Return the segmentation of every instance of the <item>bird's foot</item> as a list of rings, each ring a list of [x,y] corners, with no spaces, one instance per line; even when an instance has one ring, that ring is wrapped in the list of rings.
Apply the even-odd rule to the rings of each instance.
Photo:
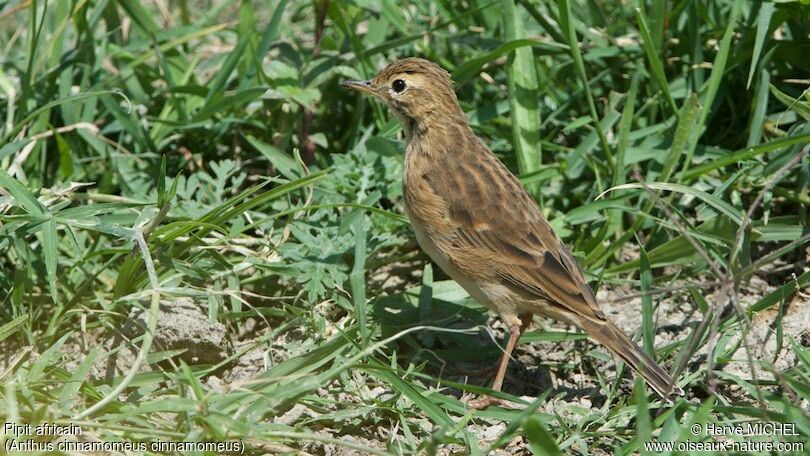
[[[505,408],[512,409],[518,408],[514,404],[506,400],[486,395],[482,395],[476,399],[469,401],[468,404],[471,409],[481,410],[493,405],[497,405]]]

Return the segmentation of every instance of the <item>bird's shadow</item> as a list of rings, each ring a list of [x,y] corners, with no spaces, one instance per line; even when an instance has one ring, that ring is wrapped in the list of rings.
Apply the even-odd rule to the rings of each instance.
[[[374,323],[380,327],[382,338],[388,338],[408,329],[421,326],[426,328],[403,335],[389,345],[389,350],[395,351],[401,365],[420,365],[423,372],[434,376],[440,380],[451,380],[455,382],[489,386],[504,343],[502,331],[485,328],[489,317],[485,308],[458,290],[455,282],[434,282],[431,298],[423,296],[419,288],[391,295],[379,297],[373,304],[371,315]],[[515,358],[510,364],[509,375],[505,384],[505,392],[517,395],[536,395],[551,384],[548,369],[540,365],[529,366]],[[451,391],[454,395],[461,396],[461,391]]]

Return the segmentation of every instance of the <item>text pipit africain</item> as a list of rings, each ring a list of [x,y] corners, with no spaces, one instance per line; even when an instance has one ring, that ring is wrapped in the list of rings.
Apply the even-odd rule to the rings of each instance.
[[[554,232],[530,195],[523,186],[472,131],[455,95],[449,74],[437,65],[424,59],[408,58],[393,62],[369,81],[344,81],[342,85],[377,97],[390,107],[402,123],[407,140],[403,177],[405,207],[420,246],[443,270],[477,300],[497,312],[509,329],[509,338],[499,362],[493,389],[499,391],[502,386],[509,359],[517,341],[530,323],[534,314],[545,315],[577,326],[587,332],[593,339],[611,349],[642,376],[655,391],[666,399],[677,389],[669,375],[633,341],[606,318],[584,276],[568,249]],[[471,403],[472,407],[486,407],[494,400],[485,397]]]

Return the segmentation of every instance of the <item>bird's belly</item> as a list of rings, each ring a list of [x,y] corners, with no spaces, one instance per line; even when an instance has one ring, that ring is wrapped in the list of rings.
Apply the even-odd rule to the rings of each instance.
[[[443,271],[455,281],[472,297],[500,315],[509,326],[520,323],[518,315],[525,312],[521,301],[505,286],[497,283],[480,283],[460,271],[451,264],[447,255],[439,249],[431,239],[418,219],[411,217],[411,223],[419,246]]]
[[[475,283],[450,264],[448,256],[438,248],[434,242],[430,239],[421,223],[412,218],[412,227],[415,233],[418,245],[438,266],[454,280],[460,284],[466,290],[472,294],[468,287],[475,287]]]

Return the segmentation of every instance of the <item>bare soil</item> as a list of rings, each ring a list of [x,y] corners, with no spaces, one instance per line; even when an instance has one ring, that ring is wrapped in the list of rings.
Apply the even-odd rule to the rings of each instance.
[[[254,378],[274,363],[297,355],[294,332],[282,334],[277,340],[256,344],[271,328],[247,320],[239,330],[211,321],[201,305],[185,298],[161,304],[154,350],[182,350],[181,359],[192,364],[216,364],[234,353],[245,352],[226,367],[205,380],[214,391],[226,391]],[[510,363],[504,391],[530,401],[550,388],[549,400],[541,406],[540,412],[575,418],[582,410],[601,406],[606,398],[596,377],[600,376],[610,383],[616,378],[615,357],[589,340],[519,344]],[[771,362],[777,373],[793,367],[797,361],[790,340],[810,345],[810,296],[800,290],[780,307],[774,307],[753,315],[747,336],[748,346],[737,350],[731,362],[722,367],[722,371],[748,381],[775,380],[772,371],[758,364]],[[702,320],[703,314],[685,293],[655,296],[656,347],[660,350],[673,342],[685,339]],[[112,352],[111,356],[101,358],[91,373],[92,378],[101,379],[123,374],[131,365],[138,348],[129,341],[143,334],[147,318],[143,310],[133,310],[122,326],[120,333],[101,341],[102,348]],[[641,324],[641,300],[632,288],[603,288],[597,295],[607,316],[628,333],[638,335]],[[326,435],[381,449],[386,449],[386,443],[401,437],[391,434],[392,430],[381,428],[345,433],[324,426],[318,431]],[[489,382],[489,376],[459,372],[492,367],[492,359],[481,362],[449,363],[433,374],[445,379],[482,385]],[[495,420],[476,419],[467,425],[467,430],[486,444],[494,441],[505,431],[506,423]],[[760,279],[754,279],[740,291],[741,306],[746,307],[775,288]],[[315,418],[319,413],[299,404],[273,420],[279,424],[294,425]],[[302,449],[307,453],[346,456],[360,453],[339,445],[310,444]],[[86,341],[76,340],[66,343],[63,350],[72,364],[78,364],[86,350]],[[535,318],[533,329],[576,332],[574,328],[544,318]],[[493,348],[492,336],[483,331],[477,337],[468,338],[472,350]],[[526,442],[518,437],[494,454],[526,454]],[[705,346],[687,367],[687,372],[696,371],[706,360]],[[497,338],[503,337],[504,327],[494,315],[487,323]],[[0,370],[5,369],[14,359],[15,350],[1,350]],[[363,393],[363,397],[384,399],[392,393],[380,387]],[[625,371],[620,394],[630,394],[633,377]],[[720,392],[732,398],[746,398],[736,386]],[[317,393],[344,403],[357,397],[334,397],[334,393],[323,389]],[[701,398],[705,391],[686,391],[688,398]],[[462,450],[451,445],[445,448],[445,455]],[[712,302],[718,291],[705,293],[706,300]],[[431,430],[431,425],[425,416],[423,424],[425,430]],[[781,320],[782,342],[775,329]],[[426,338],[425,344],[438,343],[432,338]],[[740,335],[729,343],[734,344],[743,336],[740,330]],[[673,355],[664,364],[669,370]],[[752,369],[749,354],[757,367]],[[449,390],[459,396],[462,392]],[[810,404],[802,404],[809,411]]]

